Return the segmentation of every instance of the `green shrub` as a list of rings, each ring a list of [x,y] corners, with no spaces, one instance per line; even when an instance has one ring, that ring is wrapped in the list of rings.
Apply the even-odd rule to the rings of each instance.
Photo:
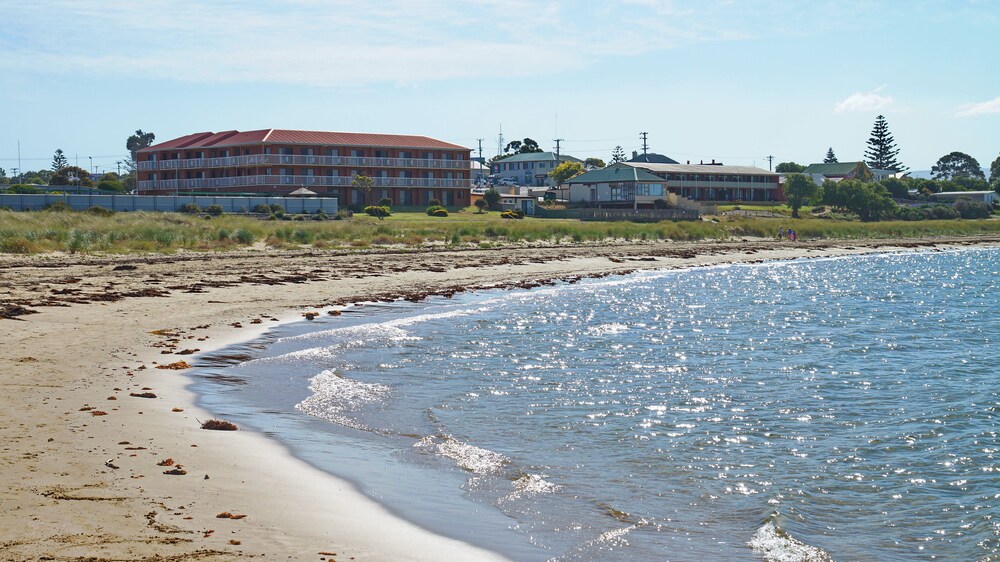
[[[506,210],[501,213],[501,218],[510,219],[521,219],[525,216],[521,209],[512,209],[510,210]]]
[[[992,209],[990,205],[984,202],[973,201],[969,198],[961,197],[953,205],[963,219],[977,219],[988,218],[991,214]]]
[[[201,212],[200,207],[196,204],[192,203],[188,203],[180,206],[180,212],[188,214],[196,214]]]
[[[114,215],[114,211],[105,208],[100,206],[95,206],[87,209],[85,212],[92,215],[106,217]]]
[[[378,205],[379,206],[387,207],[391,207],[392,205],[392,200],[389,198],[383,198],[379,200]]]
[[[64,201],[55,201],[46,205],[45,210],[55,212],[65,212],[72,211],[72,209],[68,203]]]
[[[217,204],[213,204],[205,208],[205,212],[210,215],[215,216],[219,216],[223,214],[223,210],[222,206]]]
[[[13,194],[40,194],[41,190],[31,185],[25,184],[15,184],[8,187],[7,192]]]
[[[349,209],[339,209],[334,218],[334,220],[342,220],[349,219],[353,217],[353,212]]]
[[[31,253],[31,244],[26,238],[19,236],[1,239],[0,242],[0,253],[5,253],[26,254]]]
[[[439,217],[445,217],[449,215],[447,209],[439,205],[436,206],[430,206],[426,209],[426,213],[428,216]]]
[[[233,234],[233,238],[243,245],[250,245],[254,242],[256,237],[253,233],[248,230],[243,228],[238,228]]]
[[[364,208],[364,212],[369,215],[379,217],[389,216],[391,213],[391,209],[389,206],[379,205],[377,206],[373,205]]]
[[[428,203],[428,207],[438,207],[442,206],[442,204],[440,200],[436,199],[431,199]]]

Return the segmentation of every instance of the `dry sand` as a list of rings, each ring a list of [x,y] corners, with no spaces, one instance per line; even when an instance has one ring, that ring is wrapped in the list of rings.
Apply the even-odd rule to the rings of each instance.
[[[475,288],[529,286],[556,280],[624,273],[638,270],[971,245],[1000,245],[1000,239],[939,239],[929,240],[810,242],[667,243],[355,254],[249,251],[228,253],[114,257],[53,255],[0,259],[0,560],[227,560],[245,557],[322,560],[462,560],[499,558],[492,553],[428,532],[396,517],[346,483],[293,458],[280,444],[254,432],[201,431],[198,423],[211,417],[196,408],[182,371],[155,368],[178,361],[198,362],[186,350],[205,351],[257,336],[278,320],[300,319],[305,311],[324,313],[346,303],[365,300],[416,299]],[[180,464],[185,475],[163,474]],[[225,511],[245,518],[217,518]],[[131,395],[151,392],[156,398]],[[174,466],[159,466],[170,458]]]

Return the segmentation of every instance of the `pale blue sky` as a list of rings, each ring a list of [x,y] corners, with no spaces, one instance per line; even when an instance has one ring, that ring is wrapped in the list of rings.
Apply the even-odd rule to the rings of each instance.
[[[648,131],[651,150],[682,161],[719,159],[726,163],[767,167],[765,156],[802,163],[820,161],[831,145],[841,161],[861,159],[875,116],[884,113],[900,150],[899,159],[913,170],[927,169],[941,156],[956,149],[970,154],[986,166],[1000,154],[1000,78],[995,66],[1000,48],[1000,2],[989,0],[917,1],[753,1],[585,0],[267,1],[3,0],[0,32],[0,168],[16,168],[18,140],[23,169],[48,168],[57,147],[85,166],[112,170],[125,155],[124,140],[137,129],[155,132],[158,142],[197,131],[272,128],[422,134],[474,148],[482,137],[485,157],[496,153],[500,125],[507,140],[532,137],[548,150],[562,137],[564,154],[608,159],[615,145],[638,150],[640,131]]]

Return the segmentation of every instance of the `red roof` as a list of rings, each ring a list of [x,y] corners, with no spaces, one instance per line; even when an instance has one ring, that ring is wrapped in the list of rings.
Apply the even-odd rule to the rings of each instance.
[[[207,132],[191,134],[150,146],[139,151],[144,152],[175,149],[208,148],[255,144],[298,144],[348,146],[372,146],[397,148],[471,150],[462,146],[423,136],[369,133],[323,132],[274,129],[266,129],[246,132],[226,131],[217,133]]]

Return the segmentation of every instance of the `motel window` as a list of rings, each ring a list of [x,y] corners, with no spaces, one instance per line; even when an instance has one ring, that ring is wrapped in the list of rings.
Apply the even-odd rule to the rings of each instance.
[[[280,148],[280,154],[283,155],[289,156],[293,155],[293,149],[289,147],[284,147]]]
[[[332,157],[338,156],[340,154],[339,153],[338,149],[333,148],[329,148],[325,150],[325,156]]]
[[[313,156],[314,154],[314,149],[312,148],[302,148],[301,150],[301,154],[307,156]]]
[[[357,149],[352,149],[351,152],[351,156],[354,157],[363,157],[364,155],[363,150]]]
[[[271,148],[269,147],[265,147],[264,150],[264,154],[266,155],[270,155],[271,153]]]

